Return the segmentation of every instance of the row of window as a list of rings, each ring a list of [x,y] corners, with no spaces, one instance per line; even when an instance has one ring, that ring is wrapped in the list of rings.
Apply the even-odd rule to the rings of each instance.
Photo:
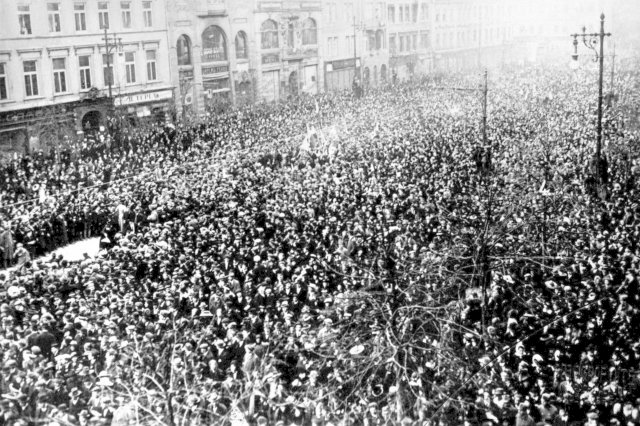
[[[24,92],[26,97],[34,97],[41,96],[41,91],[39,83],[38,61],[33,60],[22,61],[24,84]],[[64,94],[69,92],[67,75],[68,71],[68,58],[52,58],[53,84],[54,94]],[[77,70],[79,74],[80,90],[87,90],[94,86],[90,55],[78,56]],[[138,82],[138,74],[136,68],[136,52],[124,52],[125,78],[127,84],[134,84]],[[145,50],[146,82],[152,82],[158,79],[156,62],[158,53],[154,50]],[[103,54],[102,59],[104,87],[114,83],[114,54]],[[6,100],[8,96],[8,84],[5,63],[0,63],[0,100]]]
[[[279,48],[279,38],[278,23],[272,19],[268,19],[261,24],[261,48],[266,49]],[[311,18],[307,18],[302,22],[301,41],[302,45],[313,45],[317,44],[317,25],[315,20]],[[287,43],[290,47],[296,45],[296,29],[293,23],[291,21],[287,27],[286,36],[287,34]]]
[[[428,21],[428,6],[425,2],[420,5],[416,3],[412,4],[408,4],[395,6],[396,5],[388,5],[388,18],[391,23],[400,22],[398,23],[407,22],[411,22],[415,23],[419,20],[423,22]]]
[[[417,33],[407,34],[400,34],[398,35],[394,34],[389,36],[389,48],[392,53],[401,52],[408,52],[415,51],[419,49],[426,49],[430,47],[429,37],[429,33],[423,32],[418,35]]]
[[[345,22],[351,24],[355,16],[354,2],[332,2],[326,4],[324,8],[324,12],[327,23]],[[385,21],[385,2],[368,2],[361,7],[364,13],[364,20],[368,21],[374,19],[380,21]]]
[[[201,37],[202,44],[201,57],[203,62],[227,61],[228,57],[226,33],[219,27],[213,24],[204,30]],[[261,49],[274,49],[280,47],[278,24],[270,18],[261,25]],[[191,40],[187,35],[181,35],[177,41],[176,48],[179,66],[192,65]],[[302,46],[317,45],[317,26],[315,20],[308,18],[302,23],[301,42]],[[239,31],[235,38],[235,51],[237,59],[248,59],[248,42],[246,33]],[[297,41],[297,32],[293,24],[289,24],[286,34],[288,46],[295,46]]]
[[[58,33],[62,32],[61,15],[62,10],[59,2],[47,2],[48,26],[49,33]],[[74,2],[73,6],[74,26],[76,32],[87,31],[86,2]],[[29,5],[18,5],[18,20],[21,35],[32,35],[31,12]],[[109,2],[105,1],[98,1],[98,20],[100,29],[109,28],[110,18]],[[120,5],[122,28],[128,29],[132,27],[132,14],[131,1],[121,1]],[[145,27],[149,28],[153,26],[152,9],[152,1],[142,1],[142,16]]]

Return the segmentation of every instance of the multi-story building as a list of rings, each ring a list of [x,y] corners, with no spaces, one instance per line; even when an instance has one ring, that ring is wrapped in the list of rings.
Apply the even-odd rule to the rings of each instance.
[[[322,3],[318,0],[256,0],[253,21],[254,31],[258,48],[255,53],[258,87],[256,100],[270,102],[289,96],[295,96],[301,93],[315,94],[322,91],[321,73],[318,71],[321,64],[320,56],[319,35],[322,19]]]
[[[420,74],[427,73],[433,66],[432,44],[433,28],[431,21],[431,16],[434,8],[432,2],[428,0],[390,0],[387,5],[389,28],[389,35],[388,40],[390,56],[390,65],[392,72],[397,78],[404,79],[409,77],[416,73]]]
[[[171,45],[170,51],[173,83],[180,88],[176,101],[185,112],[194,111],[200,114],[227,108],[232,105],[239,105],[264,101],[276,101],[302,92],[315,93],[321,88],[318,76],[319,57],[318,44],[318,24],[320,20],[320,2],[311,0],[293,1],[286,0],[266,1],[260,0],[240,1],[214,0],[178,0],[169,4],[169,25]]]
[[[432,24],[434,28],[433,42],[435,62],[435,69],[441,71],[453,71],[478,67],[484,67],[500,65],[505,61],[511,46],[510,42],[512,29],[510,14],[511,6],[509,0],[434,0],[434,12],[432,18]]]
[[[186,116],[193,112],[202,113],[226,107],[236,101],[240,103],[253,102],[255,64],[251,64],[250,52],[256,50],[253,42],[252,5],[248,2],[228,2],[224,0],[178,0],[168,3],[168,22],[170,46],[169,50],[173,84],[177,88],[176,103]]]
[[[107,110],[113,105],[131,116],[146,117],[167,111],[173,96],[169,70],[165,8],[164,0],[73,0],[49,0],[45,2],[5,0],[0,27],[0,144],[4,150],[23,150],[54,143],[63,138],[61,132],[79,132],[105,125]],[[105,39],[105,31],[112,43],[108,48]],[[111,82],[111,99],[109,95],[109,82]]]
[[[390,76],[389,69],[389,53],[386,3],[374,0],[357,0],[349,1],[325,0],[323,4],[322,46],[322,55],[324,63],[324,88],[328,91],[337,91],[351,89],[355,78],[366,86],[376,86],[387,80]]]

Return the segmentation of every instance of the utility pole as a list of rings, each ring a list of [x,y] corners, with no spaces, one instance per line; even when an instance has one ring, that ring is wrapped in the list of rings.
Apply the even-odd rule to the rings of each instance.
[[[485,68],[484,75],[484,85],[482,90],[483,94],[483,105],[482,128],[483,144],[486,148],[487,142],[487,105],[488,99],[487,101],[488,95],[488,72]]]
[[[354,8],[353,25],[353,31],[354,57],[353,55],[354,63],[354,78],[359,76],[357,60],[357,31],[358,27],[356,23],[355,9]]]
[[[103,39],[105,43],[105,51],[106,55],[107,67],[109,77],[108,82],[108,89],[109,99],[113,102],[112,92],[112,88],[114,76],[110,55],[112,50],[115,48],[122,48],[122,43],[121,38],[117,38],[115,33],[110,38],[107,32],[107,25],[104,28],[104,35]]]
[[[599,64],[598,95],[597,126],[597,137],[595,158],[597,162],[596,168],[597,178],[599,184],[603,183],[603,174],[601,158],[602,134],[603,100],[603,80],[604,58],[604,38],[613,35],[610,33],[605,33],[604,25],[605,21],[605,16],[603,12],[600,17],[600,31],[597,33],[586,33],[586,27],[583,27],[583,32],[570,35],[573,37],[574,53],[572,57],[574,61],[578,62],[578,55],[577,51],[578,43],[578,38],[581,37],[584,45],[595,53],[595,59]],[[596,48],[599,43],[599,49]]]
[[[615,50],[616,46],[614,41],[613,48],[613,52],[611,62],[611,73],[610,94],[610,105],[608,106],[612,106],[615,99],[615,80],[614,82],[615,74],[615,61],[616,55]]]

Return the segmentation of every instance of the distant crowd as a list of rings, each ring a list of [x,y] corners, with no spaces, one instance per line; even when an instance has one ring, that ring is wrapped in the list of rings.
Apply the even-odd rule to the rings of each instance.
[[[605,114],[606,185],[592,189],[590,164],[594,152],[593,87],[578,83],[584,77],[542,68],[535,73],[513,70],[491,80],[487,140],[482,138],[479,95],[442,90],[435,86],[477,86],[479,75],[456,75],[437,82],[427,78],[367,91],[356,97],[349,93],[304,97],[276,106],[234,110],[197,125],[164,126],[114,139],[104,134],[63,151],[21,157],[0,168],[0,250],[5,271],[0,273],[0,425],[188,424],[329,425],[640,425],[640,327],[640,273],[639,135],[612,106]],[[374,287],[395,295],[404,283],[423,284],[435,294],[440,287],[427,279],[436,264],[441,270],[460,267],[463,294],[445,294],[446,305],[455,307],[450,333],[434,334],[431,344],[455,346],[469,376],[443,369],[425,352],[410,350],[411,392],[400,393],[392,358],[381,373],[355,385],[348,375],[386,332],[363,331],[362,347],[349,355],[340,350],[342,330],[370,321],[366,309],[352,314],[338,308],[351,295]],[[50,254],[55,248],[96,235],[100,238],[101,255],[72,263]],[[489,238],[491,266],[481,278],[471,260],[481,232]],[[382,330],[409,326],[394,298],[390,322],[375,321]],[[412,263],[416,278],[402,278],[401,263]],[[639,75],[620,73],[620,86],[630,85]],[[624,102],[638,102],[632,93]]]

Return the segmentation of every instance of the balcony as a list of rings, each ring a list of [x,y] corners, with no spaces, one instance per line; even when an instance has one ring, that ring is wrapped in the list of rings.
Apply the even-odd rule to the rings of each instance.
[[[227,11],[227,7],[226,0],[201,0],[199,3],[198,17],[225,17],[228,15]]]

